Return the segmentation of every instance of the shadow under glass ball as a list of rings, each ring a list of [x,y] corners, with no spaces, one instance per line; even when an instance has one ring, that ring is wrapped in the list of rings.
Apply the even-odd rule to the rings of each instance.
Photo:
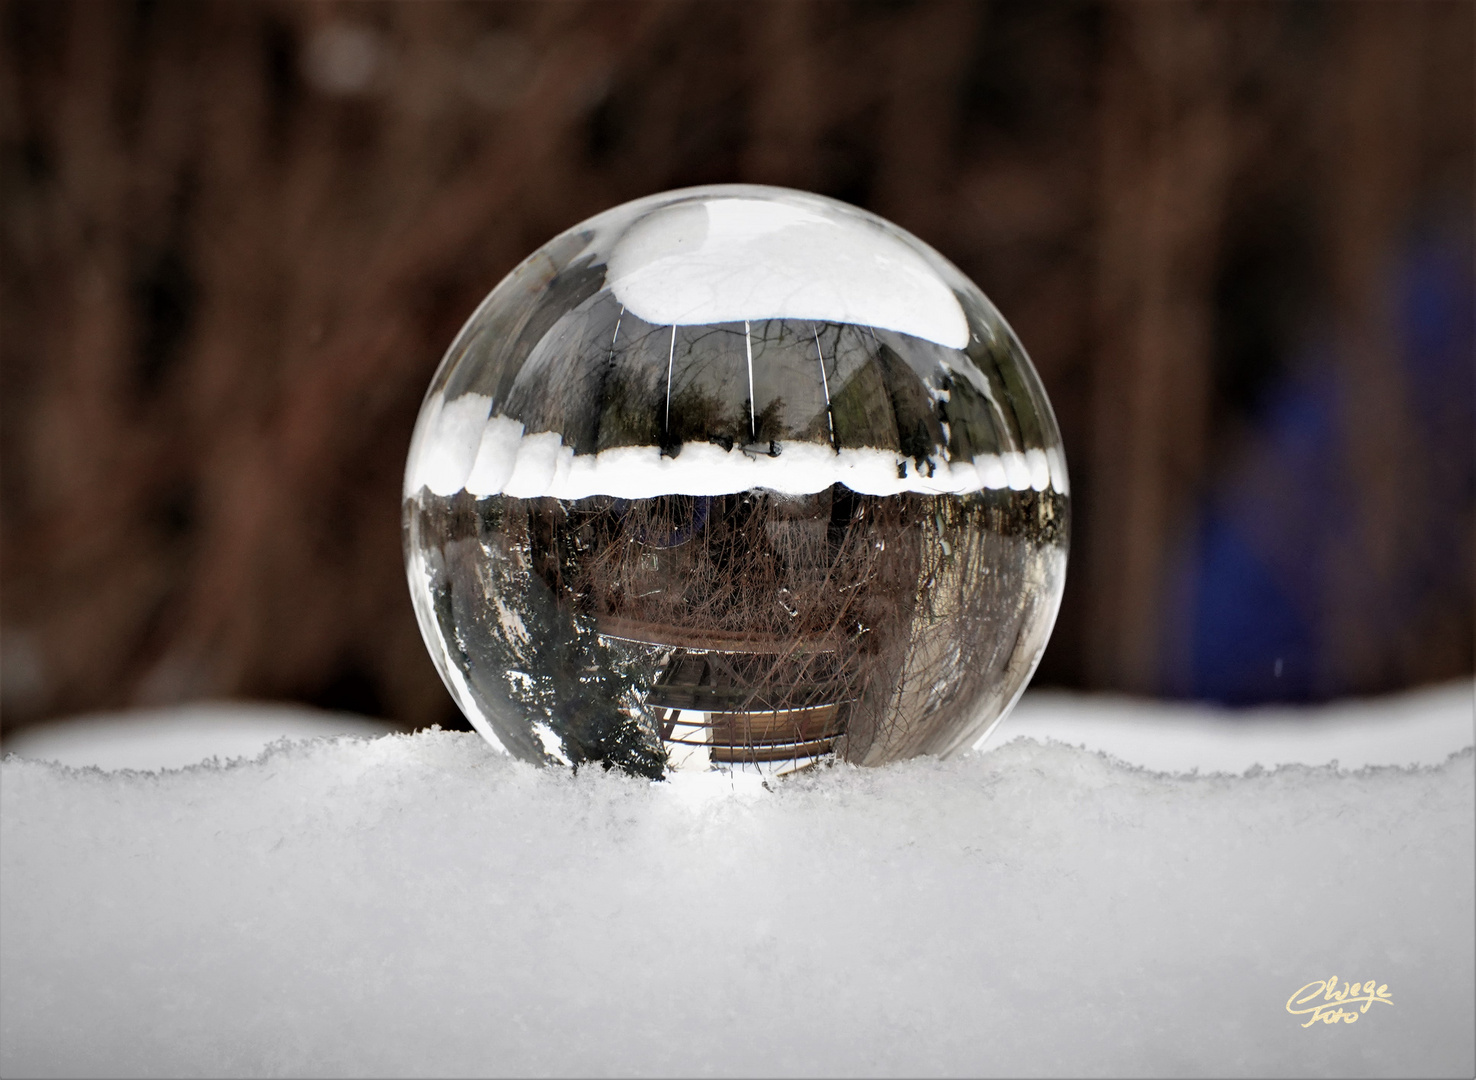
[[[489,741],[530,762],[601,763],[656,778],[673,769],[741,768],[781,774],[836,759],[867,765],[972,745],[1011,707],[1044,650],[1063,586],[1070,502],[1059,435],[1042,387],[1012,332],[975,286],[931,249],[885,221],[834,201],[780,189],[730,186],[665,193],[603,213],[545,245],[494,290],[453,343],[425,398],[407,465],[404,506],[407,570],[421,630],[445,682],[472,723]]]

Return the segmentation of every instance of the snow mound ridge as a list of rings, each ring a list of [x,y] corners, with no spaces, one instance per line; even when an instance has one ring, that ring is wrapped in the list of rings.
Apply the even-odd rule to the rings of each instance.
[[[152,774],[75,770],[11,758],[0,764],[0,1068],[5,1075],[691,1074],[742,1075],[1467,1075],[1472,1071],[1473,751],[1424,769],[1291,767],[1244,776],[1164,777],[1071,747],[1018,740],[986,753],[864,770],[838,767],[764,788],[648,783],[589,768],[574,776],[491,755],[475,734],[432,733],[279,745],[253,761]],[[1345,1025],[1304,1029],[1284,1005],[1298,987],[1331,976],[1387,983],[1395,1003]]]

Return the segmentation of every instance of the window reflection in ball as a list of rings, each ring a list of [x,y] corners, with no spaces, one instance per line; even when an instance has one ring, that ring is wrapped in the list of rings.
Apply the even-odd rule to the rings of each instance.
[[[671,770],[734,768],[781,774],[838,759],[865,765],[971,746],[1010,708],[1036,665],[1055,617],[1064,580],[1069,504],[1060,438],[1043,388],[1014,335],[979,289],[932,249],[876,216],[818,196],[773,188],[727,186],[669,192],[617,207],[562,234],[529,257],[488,296],[454,341],[423,402],[407,465],[403,505],[407,570],[421,630],[442,677],[470,721],[490,742],[530,762],[609,765],[656,778]]]

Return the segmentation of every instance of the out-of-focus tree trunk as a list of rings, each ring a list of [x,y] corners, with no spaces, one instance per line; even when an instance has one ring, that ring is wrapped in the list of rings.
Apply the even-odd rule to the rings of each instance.
[[[1181,519],[1203,469],[1209,414],[1208,362],[1213,331],[1213,285],[1227,193],[1236,150],[1228,87],[1229,10],[1185,4],[1117,6],[1108,20],[1102,67],[1100,203],[1092,403],[1094,476],[1084,511],[1091,540],[1084,570],[1090,577],[1090,679],[1099,686],[1150,693],[1158,687],[1163,576],[1174,525]]]
[[[1423,7],[1356,6],[1341,26],[1328,76],[1327,119],[1330,214],[1330,277],[1339,342],[1349,373],[1338,426],[1349,460],[1352,521],[1326,555],[1325,617],[1335,645],[1325,653],[1320,682],[1330,690],[1370,691],[1400,680],[1401,658],[1382,644],[1378,617],[1397,601],[1399,565],[1427,523],[1430,499],[1446,498],[1446,493],[1421,489],[1424,472],[1414,444],[1406,369],[1391,361],[1401,348],[1395,331],[1395,297],[1389,286],[1402,237],[1417,198],[1421,122],[1420,97],[1427,13]]]

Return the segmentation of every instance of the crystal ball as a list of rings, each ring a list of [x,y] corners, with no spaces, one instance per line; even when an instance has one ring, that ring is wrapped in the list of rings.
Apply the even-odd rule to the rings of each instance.
[[[748,770],[781,775],[837,761],[869,765],[974,746],[1016,701],[1039,660],[1059,608],[1067,555],[1070,496],[1059,432],[1044,390],[1018,339],[979,288],[932,248],[880,217],[825,197],[772,187],[725,185],[666,192],[621,205],[573,227],[534,252],[488,295],[452,343],[425,396],[409,451],[402,498],[406,568],[419,626],[441,676],[470,723],[492,744],[531,763],[608,766],[659,779],[670,770]]]

